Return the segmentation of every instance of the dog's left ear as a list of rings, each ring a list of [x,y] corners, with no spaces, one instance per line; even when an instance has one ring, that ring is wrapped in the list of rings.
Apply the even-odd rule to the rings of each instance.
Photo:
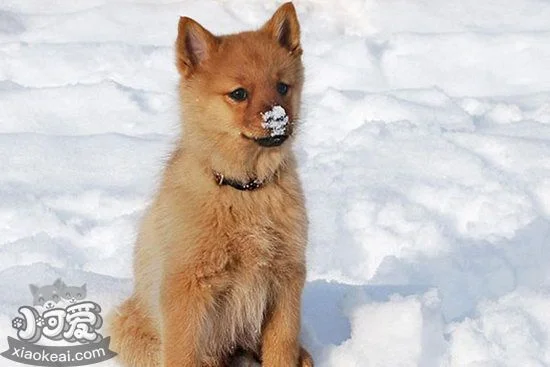
[[[191,18],[185,17],[180,17],[178,28],[178,34],[176,42],[176,64],[181,74],[187,77],[193,73],[203,62],[209,58],[216,48],[218,44],[218,39],[211,33]]]
[[[281,46],[287,49],[292,53],[301,54],[300,35],[300,28],[295,8],[291,2],[287,2],[278,8],[272,17],[261,29],[263,31],[268,33],[272,37],[278,41]]]
[[[61,278],[57,278],[53,284],[55,288],[60,289],[64,288],[65,286],[65,285]]]

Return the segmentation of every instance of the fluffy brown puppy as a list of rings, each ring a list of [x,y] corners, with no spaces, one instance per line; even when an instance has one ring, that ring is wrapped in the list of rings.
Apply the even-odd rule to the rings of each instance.
[[[193,20],[185,17],[180,18],[176,46],[177,68],[181,75],[182,133],[176,149],[166,166],[161,186],[143,221],[135,248],[135,288],[133,294],[112,315],[110,325],[113,347],[123,365],[132,367],[151,366],[175,367],[188,366],[226,366],[242,354],[255,356],[266,367],[313,366],[312,358],[299,344],[301,295],[306,275],[305,250],[307,239],[307,222],[302,191],[290,145],[298,118],[303,80],[299,25],[293,4],[286,2],[260,30],[216,37]]]

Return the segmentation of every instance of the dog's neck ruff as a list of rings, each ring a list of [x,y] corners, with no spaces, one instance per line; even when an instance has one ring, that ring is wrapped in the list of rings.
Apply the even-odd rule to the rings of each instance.
[[[263,187],[266,182],[266,180],[253,179],[247,182],[241,182],[227,178],[222,174],[218,172],[214,171],[214,175],[216,182],[218,186],[222,186],[227,185],[241,191],[252,191]]]

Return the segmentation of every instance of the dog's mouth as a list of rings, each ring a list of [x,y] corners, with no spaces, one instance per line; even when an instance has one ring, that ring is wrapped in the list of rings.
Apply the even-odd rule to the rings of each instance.
[[[254,139],[255,142],[259,145],[265,147],[273,147],[282,145],[287,139],[289,135],[275,135],[277,136],[272,136]]]
[[[257,144],[263,147],[276,147],[281,145],[288,139],[289,135],[279,135],[264,137],[250,137],[244,134],[241,135],[247,139],[254,141]]]

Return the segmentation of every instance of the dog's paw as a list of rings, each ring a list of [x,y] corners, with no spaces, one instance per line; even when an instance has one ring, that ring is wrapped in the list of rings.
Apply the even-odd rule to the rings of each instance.
[[[313,367],[314,365],[313,360],[311,356],[307,350],[302,347],[300,351],[300,356],[299,367]]]

